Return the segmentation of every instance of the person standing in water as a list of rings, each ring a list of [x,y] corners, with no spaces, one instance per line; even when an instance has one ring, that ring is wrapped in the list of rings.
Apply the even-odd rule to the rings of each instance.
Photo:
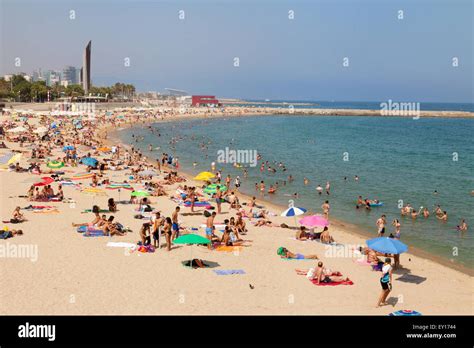
[[[329,201],[326,200],[322,205],[321,207],[323,211],[324,216],[327,220],[329,218],[329,214],[330,208]]]
[[[386,217],[385,215],[381,215],[381,217],[376,221],[376,225],[378,229],[378,237],[380,237],[384,236],[385,230],[386,221]]]
[[[326,194],[329,195],[330,195],[330,183],[331,182],[327,181],[326,186]]]

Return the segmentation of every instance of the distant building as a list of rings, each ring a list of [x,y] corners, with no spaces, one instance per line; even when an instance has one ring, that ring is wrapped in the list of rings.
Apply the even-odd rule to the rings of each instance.
[[[221,106],[221,103],[217,100],[215,96],[211,96],[207,95],[206,96],[202,95],[196,95],[198,96],[193,95],[192,98],[191,105],[194,106],[198,107],[203,106],[210,106],[212,107],[217,106]]]
[[[59,84],[61,81],[61,73],[60,71],[50,70],[46,70],[43,74],[44,81],[45,81],[47,86],[53,86],[57,83]]]
[[[88,94],[91,86],[91,73],[90,75],[91,69],[91,42],[90,40],[84,51],[83,60],[83,66],[81,70],[81,76],[82,84],[84,91],[86,95]]]
[[[13,78],[13,75],[11,74],[6,74],[8,75],[4,75],[4,80],[8,82],[9,81]]]
[[[65,81],[68,85],[75,84],[79,84],[80,82],[78,78],[78,75],[80,78],[80,69],[77,68],[72,66],[67,66],[63,69],[62,76],[62,82]],[[79,69],[79,74],[78,72]]]

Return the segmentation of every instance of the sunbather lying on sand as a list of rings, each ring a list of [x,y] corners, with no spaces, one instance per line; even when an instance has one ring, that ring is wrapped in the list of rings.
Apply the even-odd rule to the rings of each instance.
[[[283,247],[281,247],[277,249],[277,253],[281,258],[294,259],[318,259],[318,256],[316,255],[308,255],[296,254],[291,252],[287,249]]]
[[[73,228],[74,227],[87,226],[93,226],[97,224],[101,221],[101,217],[99,213],[100,213],[100,208],[96,205],[94,205],[92,211],[95,215],[95,217],[93,221],[89,223],[72,223]]]
[[[7,231],[1,231],[0,234],[0,239],[6,239],[11,238],[15,236],[23,235],[23,234],[22,230],[11,230]]]

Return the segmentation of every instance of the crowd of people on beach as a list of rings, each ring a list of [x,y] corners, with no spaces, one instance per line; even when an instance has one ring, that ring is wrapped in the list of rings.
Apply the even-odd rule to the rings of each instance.
[[[50,212],[56,208],[45,206],[37,206],[35,202],[59,202],[72,203],[63,188],[69,186],[86,193],[99,196],[104,188],[130,192],[130,196],[123,200],[108,199],[106,210],[95,204],[85,212],[94,215],[90,221],[71,223],[72,227],[86,236],[125,236],[135,230],[138,250],[145,252],[154,252],[163,248],[169,252],[173,250],[175,241],[182,235],[195,233],[200,229],[185,225],[182,209],[189,209],[189,213],[202,215],[205,219],[203,226],[203,236],[209,241],[205,246],[210,250],[238,247],[250,244],[245,235],[255,232],[257,227],[289,228],[288,224],[278,224],[273,217],[277,215],[256,200],[269,195],[275,195],[280,187],[290,185],[295,179],[290,173],[284,181],[277,181],[267,186],[264,180],[255,183],[256,195],[247,199],[240,191],[242,183],[248,177],[248,169],[243,167],[243,180],[238,175],[234,178],[211,165],[212,177],[200,183],[191,182],[179,174],[180,162],[176,156],[164,152],[154,161],[147,157],[139,148],[145,138],[133,134],[134,144],[127,146],[118,144],[108,147],[106,126],[116,128],[144,120],[157,120],[164,117],[156,113],[143,118],[133,113],[120,122],[118,118],[101,115],[92,120],[53,119],[47,116],[40,117],[39,124],[47,131],[37,132],[28,117],[22,121],[4,121],[1,126],[5,131],[7,143],[18,145],[20,153],[28,157],[29,167],[22,167],[19,160],[8,164],[8,169],[17,173],[37,175],[24,196],[19,197],[31,203],[29,207],[22,209]],[[385,304],[392,285],[392,269],[400,266],[400,256],[377,252],[367,247],[359,247],[359,251],[369,265],[382,272],[380,279],[382,290],[377,306]],[[317,284],[332,283],[351,284],[350,279],[337,272],[329,270],[317,255],[289,251],[286,247],[279,247],[276,254],[284,259],[306,259],[317,260],[315,267],[298,272]],[[318,241],[326,245],[336,245],[335,236],[330,233],[328,225],[324,225],[320,231],[302,226],[295,231],[296,241]],[[125,205],[135,206],[134,219],[139,220],[133,230],[116,220],[117,213]],[[289,170],[283,162],[265,160],[259,154],[260,172],[285,173]],[[176,203],[175,210],[166,213],[154,207],[150,197],[166,197]],[[401,209],[401,215],[416,218],[420,215],[427,219],[431,214],[426,208],[414,209],[408,204]],[[5,224],[20,224],[28,219],[18,205]],[[386,215],[382,214],[376,221],[377,236],[384,237],[387,225]],[[373,206],[381,203],[377,200],[362,199],[359,195],[356,205],[357,209],[364,208],[369,210]],[[23,235],[24,231],[6,227],[0,235],[0,240]],[[316,195],[331,196],[331,182],[327,181],[324,188],[319,183],[316,188]],[[329,200],[325,200],[321,207],[321,217],[329,221],[331,208]],[[395,218],[392,222],[394,233],[389,237],[400,240],[401,222]],[[433,212],[440,221],[448,221],[447,213],[438,205]],[[20,125],[26,129],[17,135],[9,135],[8,131]],[[125,175],[126,179],[117,182],[112,179],[115,173]],[[463,219],[457,228],[461,231],[467,231],[468,225]],[[150,144],[147,150],[152,153],[159,149]],[[169,144],[171,149],[180,138],[176,138]],[[201,140],[200,146],[205,152],[206,142]],[[302,183],[309,186],[310,180],[305,177]],[[157,128],[152,128],[157,136],[162,136]],[[222,224],[215,221],[225,214]],[[75,173],[80,165],[84,172]],[[201,260],[195,260],[197,265],[204,264]],[[360,180],[356,174],[354,181]],[[213,191],[205,191],[212,186]],[[392,268],[391,257],[395,261]],[[299,197],[296,191],[292,196]],[[9,145],[3,143],[8,150]]]

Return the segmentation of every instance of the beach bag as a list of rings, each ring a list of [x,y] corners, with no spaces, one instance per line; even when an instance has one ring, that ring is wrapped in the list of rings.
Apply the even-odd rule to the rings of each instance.
[[[203,214],[206,218],[207,217],[211,216],[211,213],[209,211],[205,210]]]
[[[283,223],[279,226],[282,228],[289,228],[289,226],[287,224]]]

